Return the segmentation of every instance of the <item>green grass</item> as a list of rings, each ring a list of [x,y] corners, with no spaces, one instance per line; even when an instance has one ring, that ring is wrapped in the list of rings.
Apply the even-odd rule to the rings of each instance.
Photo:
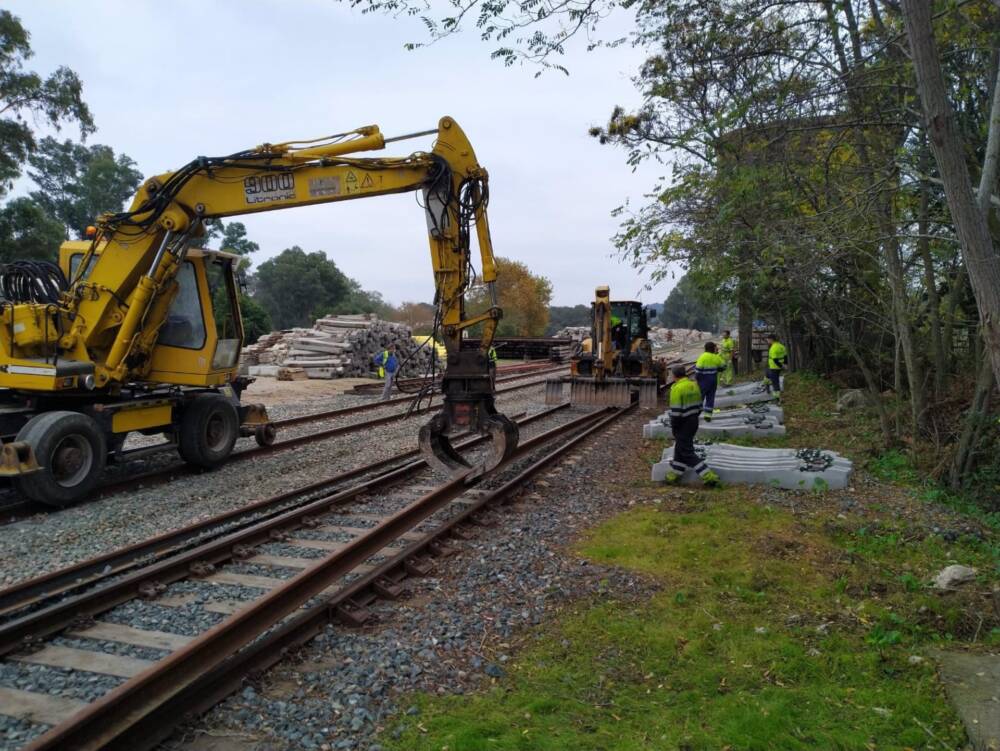
[[[917,749],[962,747],[966,737],[928,659],[913,659],[935,644],[957,644],[972,649],[1000,647],[1000,618],[988,594],[1000,581],[1000,544],[966,537],[952,543],[909,521],[899,498],[954,507],[1000,528],[1000,521],[928,482],[903,451],[885,452],[876,416],[869,412],[835,413],[836,389],[816,376],[791,373],[783,396],[789,436],[754,442],[758,446],[820,447],[841,452],[885,485],[870,490],[887,495],[883,506],[869,497],[864,515],[838,515],[838,505],[799,516],[759,503],[761,489],[731,488],[715,491],[664,490],[648,482],[647,461],[657,461],[663,447],[653,441],[635,461],[635,475],[615,478],[603,492],[628,494],[654,503],[629,511],[592,530],[575,552],[596,562],[640,572],[655,584],[653,595],[640,601],[619,599],[611,592],[575,606],[533,633],[504,666],[505,676],[469,696],[414,695],[404,701],[420,706],[420,715],[399,718],[379,740],[386,749],[466,751],[485,749],[594,750]],[[945,596],[928,587],[933,574],[955,561],[977,568],[979,581]]]
[[[905,528],[867,528],[842,519],[838,525],[804,520],[748,501],[740,489],[686,496],[681,509],[643,507],[621,515],[593,530],[578,551],[595,561],[643,572],[659,583],[657,593],[642,602],[623,602],[610,597],[578,606],[549,627],[508,666],[508,674],[485,693],[469,697],[415,697],[421,716],[404,718],[394,727],[399,737],[383,744],[398,749],[465,751],[484,749],[852,749],[957,748],[965,738],[928,661],[910,662],[924,645],[943,640],[959,641],[972,639],[971,602],[929,593],[925,581],[956,554],[983,570],[984,584],[998,578],[996,550],[971,540],[948,545],[938,538],[909,539]],[[977,639],[1000,641],[989,622],[979,624]]]

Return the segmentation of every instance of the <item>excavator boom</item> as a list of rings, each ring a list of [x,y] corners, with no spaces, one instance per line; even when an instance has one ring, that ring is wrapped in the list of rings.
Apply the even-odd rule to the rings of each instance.
[[[421,192],[427,225],[440,335],[448,355],[442,383],[444,407],[420,433],[420,444],[431,464],[453,473],[482,472],[499,463],[517,447],[517,427],[495,409],[487,355],[502,313],[496,302],[496,270],[487,217],[488,178],[463,130],[448,116],[433,130],[387,140],[375,125],[315,140],[265,144],[223,157],[198,157],[180,169],[145,180],[127,211],[100,216],[91,245],[76,257],[68,281],[42,279],[45,296],[14,300],[0,308],[0,387],[27,392],[118,392],[128,384],[164,380],[162,335],[182,285],[181,272],[211,219],[407,192]],[[237,361],[208,353],[185,365],[181,384],[213,386],[235,380]],[[493,453],[473,468],[452,449],[447,436],[455,429],[479,431],[493,436]],[[481,279],[494,303],[481,315],[466,316],[464,298],[473,283],[471,249],[473,227],[478,241]],[[434,148],[401,157],[357,156],[384,148],[387,142],[434,134]],[[483,327],[478,349],[462,348],[463,333],[472,326]],[[201,276],[195,285],[201,298],[211,294]]]

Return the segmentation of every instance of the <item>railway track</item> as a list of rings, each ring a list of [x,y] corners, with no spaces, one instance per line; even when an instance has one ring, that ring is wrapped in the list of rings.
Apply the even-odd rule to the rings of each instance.
[[[374,418],[291,437],[265,446],[256,446],[233,452],[227,463],[251,459],[294,448],[301,445],[369,429],[429,411],[438,405],[428,404],[419,407]],[[118,479],[109,479],[101,485],[94,497],[98,498],[143,487],[166,483],[179,477],[200,473],[204,471],[178,462],[159,469]],[[333,410],[329,410],[273,421],[275,428],[280,429],[309,423],[329,421],[400,404],[413,405],[413,396],[405,396],[379,402],[372,402]],[[0,505],[0,527],[39,514],[45,514],[60,510],[40,503],[16,499]],[[500,396],[540,385],[544,382],[531,380],[525,383],[498,388],[496,394]],[[497,380],[498,384],[548,375],[555,370],[545,369]],[[151,447],[159,453],[172,449],[172,444]],[[150,449],[141,449],[141,456],[151,453]],[[126,460],[136,457],[125,455]]]
[[[522,443],[514,457],[483,478],[459,477],[437,485],[419,485],[434,478],[428,470],[411,462],[330,494],[310,486],[294,508],[273,507],[267,518],[246,518],[235,528],[124,571],[114,569],[100,585],[14,617],[0,628],[0,713],[22,719],[25,738],[47,727],[46,731],[21,747],[28,749],[147,749],[166,736],[180,717],[206,709],[239,686],[245,676],[273,665],[287,650],[308,640],[333,620],[363,623],[373,600],[398,598],[404,578],[425,574],[449,553],[448,542],[475,534],[477,520],[582,441],[629,410],[607,409],[579,415]],[[11,687],[2,677],[29,666],[96,677],[104,691],[86,690],[93,682],[70,686],[57,695]],[[144,611],[169,612],[176,629],[165,632],[141,627]],[[472,440],[463,449],[475,451]]]

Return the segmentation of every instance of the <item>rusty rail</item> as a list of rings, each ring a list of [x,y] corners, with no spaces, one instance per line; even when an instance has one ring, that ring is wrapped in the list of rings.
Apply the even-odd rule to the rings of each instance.
[[[197,683],[205,673],[215,670],[272,627],[343,576],[427,519],[480,480],[466,473],[443,484],[390,516],[363,534],[282,584],[107,694],[29,744],[28,750],[130,748],[149,743],[149,736],[135,736],[136,728],[177,696]],[[250,543],[263,525],[257,525],[150,568],[163,573],[166,566],[174,568],[205,560],[226,547],[231,551],[235,542]],[[591,413],[537,436],[521,445],[502,468],[558,436],[590,423],[603,423],[602,412]],[[301,522],[307,508],[312,511],[330,510],[332,498],[313,504],[286,515],[280,515],[266,525],[271,530]],[[131,576],[133,586],[148,569]],[[120,586],[118,581],[99,591]],[[565,447],[550,456],[560,456]],[[111,606],[105,601],[100,610]],[[539,470],[537,461],[531,469]]]

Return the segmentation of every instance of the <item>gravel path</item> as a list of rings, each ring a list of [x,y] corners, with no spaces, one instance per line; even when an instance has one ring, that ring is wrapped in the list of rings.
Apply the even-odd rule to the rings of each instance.
[[[246,749],[380,749],[375,736],[388,718],[415,712],[400,697],[413,690],[464,693],[500,678],[518,640],[532,636],[531,628],[572,600],[612,591],[621,596],[646,594],[648,585],[630,574],[587,564],[566,548],[582,530],[629,505],[627,501],[595,492],[627,448],[644,417],[635,414],[565,458],[559,466],[521,493],[520,501],[497,514],[498,525],[463,543],[459,554],[440,563],[439,575],[406,581],[411,597],[403,602],[375,604],[376,625],[357,631],[332,626],[302,650],[297,661],[281,663],[259,683],[249,684],[194,725],[181,728],[163,747],[169,749],[241,748]],[[601,456],[600,470],[591,470],[587,457]],[[228,735],[233,745],[218,746]]]
[[[77,507],[35,517],[0,528],[0,587],[17,582],[212,516],[365,463],[387,458],[399,452],[416,448],[416,430],[427,416],[421,414],[412,419],[308,444],[258,460],[236,462],[209,473],[176,478],[169,483],[109,496]],[[294,406],[279,406],[270,411],[274,419],[347,406],[365,401],[354,396],[338,395],[326,400],[314,400]],[[542,385],[498,398],[501,411],[510,414],[524,411],[532,413],[544,410]],[[336,421],[338,425],[382,415],[400,406],[354,415]],[[283,430],[284,437],[313,431],[334,423],[314,423]],[[238,448],[253,446],[253,439],[240,439]],[[539,428],[530,427],[525,435]]]

